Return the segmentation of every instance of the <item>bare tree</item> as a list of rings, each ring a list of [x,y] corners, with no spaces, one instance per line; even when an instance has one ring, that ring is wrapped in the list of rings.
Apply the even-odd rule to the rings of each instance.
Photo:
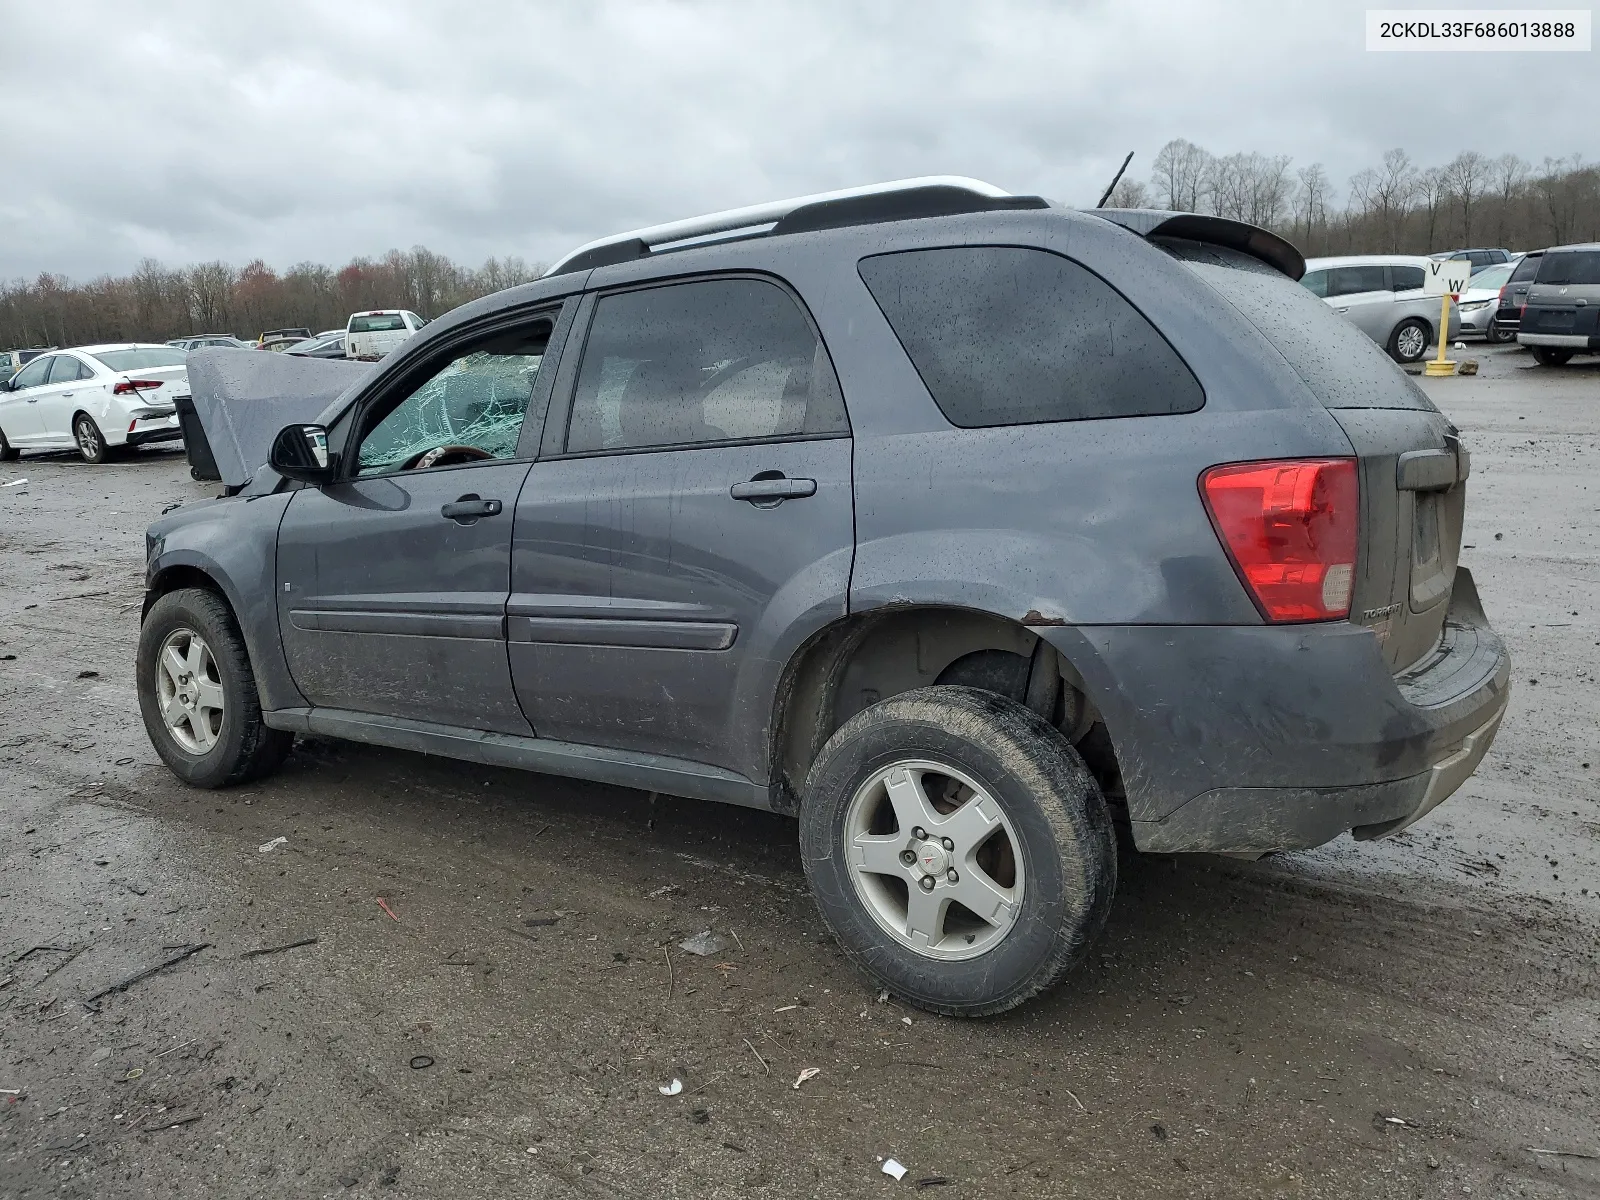
[[[1497,233],[1496,240],[1503,245],[1509,240],[1508,225],[1513,203],[1529,172],[1529,164],[1514,153],[1507,153],[1496,158],[1491,165],[1495,187],[1498,194]]]
[[[1372,199],[1387,248],[1390,252],[1398,252],[1404,222],[1416,193],[1417,171],[1404,149],[1396,148],[1385,152],[1382,167],[1376,172],[1372,192]]]
[[[1297,183],[1294,200],[1294,217],[1297,229],[1304,229],[1299,235],[1302,241],[1309,244],[1315,231],[1325,227],[1328,219],[1328,206],[1332,196],[1331,182],[1321,164],[1315,163],[1296,172]]]
[[[1204,149],[1179,137],[1170,141],[1161,148],[1153,162],[1152,185],[1156,201],[1169,210],[1198,212],[1205,193],[1205,182],[1210,156]]]
[[[1461,211],[1463,225],[1462,244],[1470,246],[1472,240],[1472,216],[1475,205],[1482,196],[1490,176],[1490,163],[1483,155],[1475,151],[1463,151],[1445,167],[1447,185]]]
[[[1117,184],[1107,202],[1108,206],[1114,208],[1143,208],[1152,207],[1149,187],[1144,182],[1124,176]]]
[[[1417,176],[1416,194],[1421,203],[1420,210],[1425,219],[1426,233],[1423,249],[1430,253],[1435,249],[1438,220],[1446,194],[1445,171],[1439,167],[1429,167]]]

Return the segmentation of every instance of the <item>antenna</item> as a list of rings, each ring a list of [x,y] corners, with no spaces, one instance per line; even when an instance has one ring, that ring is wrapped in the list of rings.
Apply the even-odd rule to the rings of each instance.
[[[1103,209],[1135,154],[1130,150],[1116,174],[1095,207]]]

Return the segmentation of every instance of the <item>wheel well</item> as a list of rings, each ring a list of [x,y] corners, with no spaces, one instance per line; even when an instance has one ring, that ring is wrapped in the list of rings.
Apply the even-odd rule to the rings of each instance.
[[[141,613],[141,621],[156,601],[166,594],[186,588],[198,588],[214,592],[233,613],[232,605],[222,587],[201,568],[188,565],[177,565],[162,569],[147,588]]]
[[[887,697],[938,683],[957,683],[993,691],[1028,705],[1054,723],[1077,747],[1109,798],[1121,799],[1121,782],[1113,747],[1080,675],[1068,660],[1032,630],[1012,620],[977,611],[947,607],[907,607],[846,618],[828,627],[792,657],[781,680],[774,712],[772,773],[777,806],[794,811],[812,763],[831,734],[858,712]]]

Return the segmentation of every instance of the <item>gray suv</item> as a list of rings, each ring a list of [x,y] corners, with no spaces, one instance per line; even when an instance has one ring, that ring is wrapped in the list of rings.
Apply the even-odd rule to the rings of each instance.
[[[1527,296],[1517,335],[1519,343],[1529,346],[1537,362],[1547,366],[1563,366],[1576,353],[1600,353],[1600,242],[1551,248],[1545,251]]]
[[[203,788],[241,783],[274,769],[302,732],[795,814],[803,864],[826,923],[875,984],[939,1014],[995,1014],[1051,986],[1082,958],[1107,917],[1117,874],[1117,829],[1141,851],[1257,854],[1403,830],[1454,792],[1485,754],[1507,704],[1509,661],[1458,558],[1469,457],[1456,429],[1372,342],[1299,286],[1301,255],[1271,232],[1214,217],[1139,211],[1080,212],[966,180],[943,179],[812,197],[638,231],[581,248],[540,280],[462,306],[351,383],[314,423],[285,426],[236,496],[186,506],[151,525],[137,692],[153,745],[178,777]]]

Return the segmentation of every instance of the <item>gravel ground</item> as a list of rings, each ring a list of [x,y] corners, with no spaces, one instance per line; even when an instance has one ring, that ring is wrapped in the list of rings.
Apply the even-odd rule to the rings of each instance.
[[[166,505],[208,494],[170,451],[96,469],[59,455],[1,465],[0,527],[0,1197],[857,1196],[926,1187],[947,1196],[1593,1196],[1600,1192],[1600,787],[1600,361],[1542,370],[1514,349],[1478,353],[1480,376],[1424,382],[1462,428],[1475,457],[1463,558],[1515,656],[1512,708],[1485,765],[1450,803],[1396,841],[1246,861],[1123,855],[1119,896],[1100,951],[1057,992],[997,1021],[940,1021],[877,999],[825,937],[800,875],[793,822],[774,816],[344,744],[302,741],[281,775],[246,790],[209,793],[183,788],[157,763],[138,718],[132,682],[145,524]],[[206,948],[90,1007],[82,1000],[197,943]],[[710,928],[730,944],[709,959],[680,951],[679,940]],[[882,1155],[910,1168],[899,1186],[879,1172]]]

